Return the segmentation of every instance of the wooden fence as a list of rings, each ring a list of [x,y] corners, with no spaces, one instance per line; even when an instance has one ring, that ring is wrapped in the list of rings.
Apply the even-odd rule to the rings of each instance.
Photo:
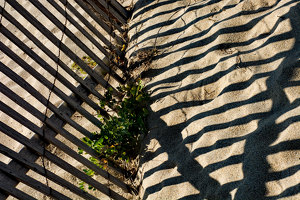
[[[37,191],[55,199],[72,199],[74,193],[78,198],[89,199],[99,199],[93,193],[87,192],[78,188],[78,185],[71,182],[45,166],[44,159],[53,164],[63,171],[92,186],[109,197],[115,199],[127,199],[120,193],[131,193],[133,189],[115,176],[124,173],[123,169],[110,164],[110,168],[116,171],[113,175],[98,167],[88,160],[86,156],[79,155],[75,149],[70,147],[69,143],[82,149],[90,155],[102,161],[96,152],[81,141],[80,135],[89,137],[93,135],[89,129],[77,121],[72,116],[77,113],[94,127],[98,127],[102,125],[95,113],[100,113],[104,116],[109,116],[106,110],[101,109],[98,105],[97,99],[101,99],[106,88],[111,87],[118,98],[118,93],[115,87],[126,82],[126,63],[123,51],[126,42],[124,26],[129,16],[128,12],[115,0],[106,1],[102,0],[32,0],[26,1],[2,0],[0,10],[1,17],[0,22],[0,49],[3,55],[0,60],[0,80],[0,90],[1,94],[0,109],[1,118],[0,125],[1,137],[9,138],[9,144],[2,140],[0,147],[1,158],[10,158],[9,162],[0,161],[0,199],[6,199],[9,195],[19,199],[35,199],[39,197],[30,192],[23,191],[17,185],[22,183],[32,188],[32,191]],[[120,190],[116,191],[87,175],[68,161],[52,152],[48,148],[50,144],[83,166],[92,170],[103,177]],[[70,67],[74,61],[87,75],[84,79]],[[79,54],[85,55],[97,63],[97,67],[93,68],[83,61]],[[23,127],[31,133],[30,137],[14,127]],[[29,175],[30,170],[44,178],[40,180]],[[16,150],[10,143],[22,145],[20,150]],[[52,182],[58,185],[63,189],[51,187]],[[49,20],[55,29],[51,29],[45,19]],[[28,78],[23,77],[34,77],[34,83],[30,82]],[[28,75],[20,75],[20,70]],[[57,101],[53,102],[52,96],[56,97]],[[76,135],[71,130],[80,133]],[[28,99],[35,99],[31,103]],[[24,20],[28,26],[23,25]],[[26,94],[25,98],[20,94]],[[16,126],[14,122],[21,125]],[[37,161],[42,158],[42,162]]]

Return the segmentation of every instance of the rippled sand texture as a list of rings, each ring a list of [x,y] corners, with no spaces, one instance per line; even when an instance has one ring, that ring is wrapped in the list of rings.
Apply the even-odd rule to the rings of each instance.
[[[130,26],[129,36],[131,40],[127,56],[134,58],[136,52],[154,48],[158,51],[149,69],[141,75],[147,80],[147,88],[152,91],[151,114],[149,118],[150,133],[148,134],[144,145],[145,151],[142,155],[139,174],[141,185],[140,193],[143,199],[218,199],[238,199],[243,200],[252,199],[300,199],[300,68],[300,6],[297,0],[227,0],[183,1],[171,0],[145,1],[139,0],[136,4]]]

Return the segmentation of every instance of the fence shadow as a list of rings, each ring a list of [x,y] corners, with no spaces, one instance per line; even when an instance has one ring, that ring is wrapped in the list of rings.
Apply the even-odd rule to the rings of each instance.
[[[160,147],[154,151],[144,151],[141,160],[141,166],[163,154],[167,154],[168,158],[157,166],[142,173],[144,180],[160,171],[176,168],[180,175],[168,178],[150,187],[144,188],[145,192],[143,199],[147,199],[151,195],[160,191],[165,187],[187,182],[199,191],[199,194],[186,195],[180,199],[275,199],[287,197],[298,194],[300,190],[299,182],[293,186],[285,189],[279,194],[266,196],[267,191],[266,184],[272,181],[278,181],[292,176],[298,172],[300,168],[299,164],[287,168],[280,171],[272,172],[268,157],[277,153],[293,150],[300,150],[300,139],[292,139],[274,144],[282,132],[300,121],[299,115],[289,117],[284,120],[278,120],[283,116],[300,106],[300,98],[290,101],[285,92],[286,88],[300,86],[300,81],[294,80],[293,76],[300,68],[300,39],[298,35],[300,33],[299,18],[300,8],[299,4],[291,5],[298,1],[286,1],[284,5],[278,6],[280,1],[276,1],[273,5],[265,7],[252,11],[243,11],[214,23],[209,29],[168,43],[157,45],[156,48],[163,49],[191,40],[191,43],[178,49],[169,51],[159,55],[154,58],[156,60],[164,58],[174,53],[201,47],[214,42],[223,34],[245,32],[251,29],[259,22],[276,10],[290,6],[289,12],[279,17],[268,33],[259,35],[245,42],[225,43],[217,44],[198,55],[188,56],[171,63],[165,67],[157,69],[151,69],[144,73],[144,77],[152,78],[180,66],[197,62],[213,51],[246,46],[257,40],[265,39],[264,43],[255,48],[226,55],[222,57],[213,64],[200,69],[190,69],[164,79],[156,79],[148,84],[147,88],[153,92],[152,99],[155,103],[168,96],[173,96],[177,93],[184,92],[209,85],[216,82],[233,71],[239,69],[246,69],[250,67],[273,63],[280,60],[276,68],[267,72],[255,73],[249,80],[230,84],[223,87],[215,98],[234,92],[241,91],[248,88],[259,79],[266,79],[266,89],[247,99],[224,104],[216,108],[201,112],[189,118],[176,125],[168,125],[160,118],[176,110],[184,110],[196,106],[203,106],[213,103],[214,99],[200,101],[200,100],[182,102],[180,101],[172,105],[151,113],[149,120],[150,132],[145,141],[145,148],[154,139],[158,142]],[[294,46],[287,51],[283,51],[269,58],[252,61],[238,62],[224,70],[190,84],[172,89],[164,85],[176,83],[192,75],[199,75],[212,70],[221,62],[256,51],[271,44],[290,39],[294,40]],[[198,127],[197,133],[183,138],[182,132],[192,124],[208,116],[216,116],[237,108],[271,100],[271,109],[264,111],[257,111],[226,122],[218,122],[202,127]],[[193,149],[188,148],[189,145],[196,144],[198,140],[212,132],[221,132],[226,129],[247,124],[252,121],[257,121],[257,127],[246,134],[234,137],[219,139],[212,145]],[[241,141],[245,141],[243,153],[231,156],[221,161],[202,166],[196,158],[210,152],[234,145]],[[211,176],[210,174],[222,168],[238,164],[242,165],[243,179],[222,184]],[[202,38],[218,24],[243,15],[250,15],[257,13],[262,13],[259,17],[254,18],[244,25],[220,29],[208,37]],[[195,19],[185,26],[149,36],[142,40],[138,44],[158,37],[164,37],[168,35],[181,32],[204,18],[211,17],[217,13],[213,13]],[[133,40],[153,29],[172,24],[182,16],[182,15],[168,22],[161,22],[145,29],[133,36]],[[274,34],[281,22],[288,19],[293,30],[280,34]],[[189,7],[185,12],[190,12],[208,4],[214,4],[221,1],[208,1],[208,3]],[[149,8],[145,7],[140,9],[136,16]],[[226,10],[237,5],[229,5]],[[174,12],[178,8],[173,8],[169,10]],[[232,190],[236,190],[233,196]]]

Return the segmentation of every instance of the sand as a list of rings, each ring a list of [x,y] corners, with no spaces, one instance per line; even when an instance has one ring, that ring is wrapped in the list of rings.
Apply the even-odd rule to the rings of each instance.
[[[133,61],[140,52],[155,52],[151,64],[145,65],[141,64],[138,71],[145,71],[141,75],[148,89],[151,93],[150,115],[148,119],[149,132],[146,136],[143,145],[143,150],[140,156],[140,165],[136,183],[140,185],[140,199],[158,199],[165,200],[186,199],[214,199],[218,200],[233,199],[249,200],[264,199],[300,199],[300,106],[300,47],[300,6],[298,0],[218,0],[190,1],[166,0],[146,1],[133,1],[134,8],[132,18],[129,23],[129,34],[130,42],[127,51],[127,58]],[[49,91],[7,57],[0,51],[0,60],[33,85],[39,91],[46,97]],[[46,110],[36,100],[0,72],[0,80],[27,101],[32,103],[41,111]],[[30,26],[28,22],[7,5],[6,9],[37,36],[47,46],[58,54],[58,49],[37,31]],[[4,25],[55,68],[55,64],[20,32],[3,20]],[[51,76],[45,72],[30,58],[0,34],[0,39],[27,62],[51,80]],[[50,23],[27,1],[19,1],[60,38],[61,32]],[[28,138],[32,137],[32,132],[0,112],[1,121],[12,126]],[[39,121],[1,94],[0,100],[6,103],[35,123],[41,125]],[[48,163],[46,168],[66,178],[76,185],[79,181],[52,164]],[[0,133],[1,143],[16,151],[20,150],[22,146]],[[54,147],[51,151],[79,168],[83,167]],[[64,42],[80,56],[86,55],[70,40],[64,37]],[[20,184],[18,188],[42,200],[43,195]],[[76,121],[92,131],[97,130],[80,116],[75,115]],[[93,50],[97,51],[77,30],[68,23],[68,27]],[[58,106],[62,101],[54,95],[50,102]],[[73,61],[62,55],[64,62],[70,66]],[[1,161],[8,163],[10,160],[0,155]],[[45,181],[30,171],[31,175],[38,179]],[[98,193],[100,199],[110,199]],[[77,196],[71,196],[72,199],[82,199]],[[122,2],[129,6],[132,1]],[[57,15],[63,23],[64,17]],[[63,194],[71,195],[64,189]],[[64,127],[68,130],[73,131],[70,127]],[[55,189],[59,187],[50,183]]]
[[[144,142],[144,151],[141,156],[138,180],[141,184],[140,193],[141,199],[185,199],[214,199],[218,200],[233,199],[248,200],[265,199],[300,199],[300,81],[300,8],[299,1],[285,0],[250,0],[158,1],[140,1],[136,2],[130,26],[129,37],[131,41],[126,56],[133,58],[139,53],[153,48],[157,53],[150,66],[140,66],[148,69],[142,74],[148,90],[152,92],[151,113],[148,120],[149,132]]]

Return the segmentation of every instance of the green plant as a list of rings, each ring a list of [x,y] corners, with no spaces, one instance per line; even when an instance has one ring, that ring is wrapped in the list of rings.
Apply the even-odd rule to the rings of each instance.
[[[134,83],[118,87],[117,90],[125,96],[120,101],[116,100],[112,95],[112,88],[108,89],[103,100],[100,100],[100,107],[104,109],[109,105],[113,105],[113,109],[115,110],[115,115],[108,118],[98,115],[103,124],[100,128],[100,131],[94,133],[92,138],[85,137],[81,140],[92,148],[98,153],[100,158],[102,158],[101,162],[97,159],[93,157],[89,158],[91,162],[102,168],[106,168],[107,160],[120,160],[128,162],[136,157],[139,149],[139,139],[141,134],[145,134],[147,130],[145,122],[148,112],[146,107],[149,99],[149,94],[145,91],[141,80],[134,82]],[[94,171],[88,169],[84,169],[85,173],[90,176],[94,176]],[[84,182],[80,182],[80,188],[84,189]],[[79,149],[79,154],[83,153],[83,149]],[[89,186],[89,189],[94,189],[93,187]]]
[[[94,69],[92,68],[96,67],[97,63],[88,56],[83,56],[81,59],[91,68]],[[79,65],[74,62],[71,66],[71,69],[75,71],[79,71],[82,74],[86,74],[86,73]]]

